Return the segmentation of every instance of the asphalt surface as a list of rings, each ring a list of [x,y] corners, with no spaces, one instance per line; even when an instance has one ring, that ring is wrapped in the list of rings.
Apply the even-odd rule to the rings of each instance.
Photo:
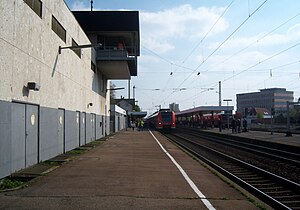
[[[203,204],[204,199],[198,197],[176,166],[172,162],[148,131],[121,131],[87,152],[66,163],[47,174],[39,177],[28,183],[28,186],[22,189],[0,193],[0,209],[209,209]],[[256,209],[258,208],[237,190],[223,181],[202,165],[167,140],[157,132],[153,132],[162,145],[174,158],[215,209]]]

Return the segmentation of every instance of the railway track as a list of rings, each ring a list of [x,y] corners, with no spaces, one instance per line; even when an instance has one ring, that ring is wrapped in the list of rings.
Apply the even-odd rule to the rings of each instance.
[[[273,160],[279,161],[283,163],[284,164],[288,164],[290,168],[291,167],[296,168],[300,168],[300,153],[283,149],[283,148],[279,149],[270,147],[270,145],[264,145],[262,144],[260,145],[239,140],[235,140],[227,137],[215,136],[212,135],[208,133],[202,132],[197,131],[192,129],[182,129],[181,128],[180,133],[187,134],[194,137],[203,139],[223,145],[224,145],[241,150],[249,152],[269,158]]]
[[[182,147],[227,177],[244,188],[257,197],[276,209],[300,209],[300,184],[283,177],[270,172],[266,170],[227,154],[223,151],[204,144],[191,137],[187,137],[180,134],[165,134],[169,139]],[[294,158],[293,161],[297,161]]]

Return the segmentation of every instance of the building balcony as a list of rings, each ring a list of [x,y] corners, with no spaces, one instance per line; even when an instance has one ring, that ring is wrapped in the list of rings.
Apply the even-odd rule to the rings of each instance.
[[[126,79],[130,79],[131,76],[137,76],[137,60],[136,56],[129,56],[128,51],[125,49],[120,49],[112,47],[108,48],[102,49],[97,49],[97,68],[105,75],[107,79],[113,80]]]
[[[89,38],[92,44],[102,43],[102,47],[98,49],[96,58],[98,71],[104,74],[106,78],[111,80],[118,79],[129,79],[133,76],[137,76],[137,58],[140,54],[140,44],[139,21],[139,11],[74,11],[73,14]]]

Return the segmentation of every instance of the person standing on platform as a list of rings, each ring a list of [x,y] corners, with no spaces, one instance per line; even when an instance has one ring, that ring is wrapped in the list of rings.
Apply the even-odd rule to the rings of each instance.
[[[243,122],[243,131],[246,132],[247,132],[247,121],[244,117]]]
[[[239,118],[237,121],[237,132],[240,133],[241,133],[241,120]]]
[[[218,120],[219,133],[220,132],[222,132],[222,124],[221,115]]]
[[[232,120],[231,124],[232,128],[232,133],[236,133],[236,121],[233,117]]]
[[[133,121],[131,122],[132,124],[131,123],[132,131],[134,131],[135,125],[135,124]]]

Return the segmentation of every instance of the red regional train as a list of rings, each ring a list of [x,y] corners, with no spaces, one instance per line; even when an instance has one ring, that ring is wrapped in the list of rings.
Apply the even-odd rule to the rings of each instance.
[[[161,109],[157,112],[156,112],[150,116],[147,120],[149,124],[149,125],[159,130],[168,130],[175,129],[176,127],[176,122],[175,113],[169,109]]]
[[[212,118],[212,114],[195,115],[191,117],[183,117],[179,119],[178,123],[179,123],[186,126],[195,127],[200,127],[204,128],[208,127],[212,127],[212,124],[214,127],[218,127],[219,125],[219,119],[221,120],[221,124],[223,128],[227,127],[227,118],[228,116],[220,113],[215,113],[213,116],[213,120]],[[229,115],[230,121],[231,123],[231,116],[230,116]]]

